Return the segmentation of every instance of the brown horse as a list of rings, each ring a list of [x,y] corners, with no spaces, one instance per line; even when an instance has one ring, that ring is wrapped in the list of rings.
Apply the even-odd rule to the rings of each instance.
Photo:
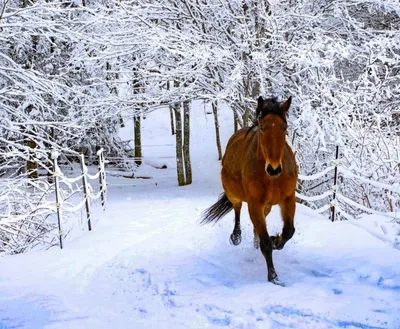
[[[266,260],[268,271],[268,280],[278,284],[278,278],[273,265],[272,253],[273,249],[282,249],[287,241],[292,237],[295,231],[294,225],[295,203],[295,191],[297,180],[297,166],[293,152],[285,140],[287,127],[287,115],[291,102],[291,97],[285,102],[277,102],[275,98],[266,100],[259,96],[256,112],[256,122],[251,128],[244,128],[233,134],[228,143],[222,162],[221,180],[225,192],[215,204],[203,212],[202,223],[216,222],[229,212],[233,208],[235,212],[235,224],[230,240],[235,246],[241,242],[240,213],[243,201],[247,202],[250,217],[253,224],[255,237],[255,248],[259,246]],[[280,206],[283,223],[282,234],[277,236],[269,236],[266,225],[266,218],[274,204]]]

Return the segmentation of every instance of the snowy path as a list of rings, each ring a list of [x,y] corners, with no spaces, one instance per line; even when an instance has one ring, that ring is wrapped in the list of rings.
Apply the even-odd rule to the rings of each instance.
[[[158,188],[157,187],[111,187],[107,218],[102,219],[92,232],[74,241],[64,251],[54,250],[17,256],[0,258],[0,328],[222,328],[385,328],[400,329],[400,252],[360,228],[346,222],[330,223],[303,206],[298,206],[296,217],[296,235],[284,250],[273,253],[278,274],[287,287],[276,286],[266,282],[266,267],[261,253],[252,247],[251,229],[245,207],[243,219],[245,225],[242,245],[235,247],[230,245],[228,240],[232,225],[232,214],[215,226],[197,226],[199,211],[217,199],[217,191],[207,188]],[[274,209],[268,223],[272,233],[280,229],[278,209]]]
[[[0,329],[103,329],[108,328],[125,329],[177,329],[224,328],[251,329],[375,328],[400,329],[400,251],[370,233],[362,227],[346,222],[332,223],[305,207],[298,205],[295,221],[296,233],[283,250],[274,252],[275,269],[286,286],[282,287],[268,283],[265,261],[259,250],[253,249],[252,232],[246,206],[243,207],[243,242],[238,248],[229,244],[229,236],[233,228],[233,214],[229,214],[215,226],[198,226],[201,211],[216,201],[221,190],[219,177],[220,165],[216,158],[213,115],[205,116],[200,105],[193,113],[192,156],[194,183],[188,187],[176,187],[173,138],[169,133],[169,111],[157,111],[144,120],[144,141],[155,146],[144,149],[145,158],[151,155],[149,162],[168,158],[168,170],[158,171],[142,165],[140,174],[154,176],[152,180],[119,179],[109,176],[109,198],[106,212],[101,220],[93,222],[93,232],[83,232],[79,237],[67,238],[64,251],[57,248],[14,256],[0,257]],[[220,119],[223,146],[232,132],[232,112],[228,111]],[[268,219],[269,232],[273,235],[281,230],[279,210],[274,208]],[[125,135],[132,136],[132,128],[126,128]]]

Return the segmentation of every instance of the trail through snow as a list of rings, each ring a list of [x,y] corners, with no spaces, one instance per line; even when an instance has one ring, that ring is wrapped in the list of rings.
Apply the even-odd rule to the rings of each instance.
[[[64,250],[33,251],[24,255],[0,257],[0,329],[35,328],[132,328],[136,329],[159,328],[239,328],[243,329],[294,328],[302,329],[329,328],[400,329],[400,251],[358,226],[348,222],[331,222],[304,206],[298,205],[295,219],[296,233],[283,250],[274,252],[275,267],[284,287],[268,283],[265,261],[259,250],[253,249],[252,230],[245,205],[243,209],[243,242],[238,248],[229,244],[229,236],[233,228],[233,212],[214,226],[198,226],[200,212],[215,202],[222,191],[219,180],[219,162],[215,160],[213,121],[199,109],[191,125],[200,125],[204,130],[193,131],[193,151],[194,184],[187,187],[176,187],[172,160],[167,158],[169,169],[162,173],[145,164],[141,171],[154,177],[150,180],[134,180],[110,176],[107,210],[100,220],[94,221],[92,231],[66,241]],[[160,124],[161,129],[147,129],[149,141],[169,143],[168,126]],[[268,221],[268,230],[273,234],[281,230],[279,209],[273,208]],[[154,146],[147,149],[147,153],[160,154],[166,148]],[[221,120],[221,127],[229,127],[232,119],[225,115]],[[224,144],[232,131],[227,128],[222,131]],[[166,122],[168,112],[164,112],[165,118],[158,123]]]

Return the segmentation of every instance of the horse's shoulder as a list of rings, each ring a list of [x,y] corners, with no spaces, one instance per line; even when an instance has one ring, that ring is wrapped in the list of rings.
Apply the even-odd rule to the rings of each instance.
[[[234,133],[229,139],[226,147],[225,156],[229,154],[235,157],[235,159],[239,160],[241,159],[236,157],[239,154],[245,153],[245,152],[249,145],[249,141],[251,140],[251,137],[247,136],[248,128],[243,128]]]

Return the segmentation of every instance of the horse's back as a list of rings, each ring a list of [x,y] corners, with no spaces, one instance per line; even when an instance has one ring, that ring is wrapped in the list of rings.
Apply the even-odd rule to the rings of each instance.
[[[229,140],[222,161],[221,179],[226,194],[232,198],[243,200],[246,200],[243,184],[243,173],[246,169],[246,165],[248,162],[248,158],[251,153],[252,146],[254,143],[253,138],[255,133],[249,128],[243,128],[234,133]]]
[[[237,162],[237,157],[243,154],[245,145],[245,140],[249,132],[249,128],[243,128],[234,133],[230,138],[227,144],[225,153],[222,159],[222,166],[228,166],[228,168],[233,161],[236,166]]]

